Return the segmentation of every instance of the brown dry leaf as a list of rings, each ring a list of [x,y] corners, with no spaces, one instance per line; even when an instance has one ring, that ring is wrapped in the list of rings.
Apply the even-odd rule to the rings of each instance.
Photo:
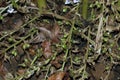
[[[38,43],[43,42],[48,39],[51,39],[52,34],[51,36],[51,31],[44,27],[39,27],[38,29],[41,31],[35,38],[30,41],[30,43]]]
[[[63,65],[60,64],[58,59],[55,59],[57,60],[51,61],[51,63],[54,67],[55,65],[55,68],[59,68]]]
[[[41,31],[35,38],[30,41],[30,43],[38,43],[43,42],[47,39],[50,39],[51,37],[51,31],[44,27],[39,27],[38,29]]]
[[[2,65],[1,67],[0,65],[0,76],[4,79],[5,79],[5,75],[6,76],[8,72],[6,68]]]
[[[46,59],[47,58],[51,57],[52,53],[51,46],[51,41],[49,39],[47,42],[47,40],[43,42],[42,42],[41,46],[42,44],[43,54]]]
[[[29,43],[40,43],[44,41],[45,41],[46,38],[44,34],[41,32],[41,33],[36,36],[36,37],[29,41]]]
[[[52,39],[50,40],[54,43],[57,43],[59,41],[58,38],[60,29],[58,25],[59,24],[53,24],[55,25],[51,28],[53,29],[51,29],[50,25],[47,25],[47,27],[41,27],[37,28],[41,31],[32,41],[31,39],[30,43],[37,43],[44,42],[46,40]]]
[[[7,75],[8,71],[4,65],[3,66],[4,58],[3,54],[0,54],[0,75],[4,80],[6,75]]]
[[[1,60],[0,63],[0,75],[3,79],[4,80],[5,80],[7,73],[8,75],[8,70],[6,68],[3,64],[4,58],[2,57],[0,57],[0,61]],[[1,55],[0,54],[0,56],[1,56]],[[1,58],[2,58],[3,59],[1,59]]]
[[[96,80],[100,80],[100,78],[106,79],[105,78],[107,74],[106,70],[105,69],[106,65],[105,62],[102,61],[102,62],[95,64],[94,68],[96,69],[94,70],[90,70],[95,79]]]
[[[8,4],[6,4],[6,0],[0,0],[0,7],[4,7]]]
[[[59,68],[62,66],[60,62],[64,61],[63,60],[64,53],[61,54],[55,58],[56,59],[51,61],[52,66],[53,66],[58,69]]]
[[[30,55],[34,56],[36,53],[34,49],[30,48],[29,51]]]
[[[117,24],[117,26],[106,25],[105,29],[107,29],[105,30],[111,32],[115,31],[119,31],[120,29],[120,24]]]
[[[107,22],[106,23],[105,30],[111,32],[115,31],[119,31],[120,29],[120,23],[119,23],[114,19],[110,16],[108,17],[107,18]]]
[[[23,75],[25,73],[25,69],[19,69],[18,72],[19,75]]]
[[[51,33],[52,35],[51,31],[44,27],[41,27],[39,28],[42,33],[43,33],[46,38],[51,38],[52,37]]]
[[[58,38],[60,30],[60,28],[58,24],[54,24],[54,26],[52,30],[52,38],[51,36],[52,42],[58,43],[57,42],[59,41]]]
[[[5,17],[1,25],[0,26],[0,31],[3,31],[6,30],[4,31],[9,30],[15,30],[20,28],[23,23],[24,23],[23,18],[20,14],[15,14],[17,15]]]
[[[70,80],[69,75],[65,72],[61,72],[63,71],[59,72],[55,72],[57,73],[51,75],[48,79],[49,80]]]

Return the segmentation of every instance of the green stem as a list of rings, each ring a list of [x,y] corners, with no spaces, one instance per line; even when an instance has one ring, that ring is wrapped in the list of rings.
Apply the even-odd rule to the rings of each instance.
[[[14,44],[9,47],[2,52],[5,53],[10,49],[19,44],[26,39],[31,36],[31,35],[36,33],[37,31],[38,30],[31,29],[30,32],[31,30],[31,34],[29,34],[25,37],[24,37],[20,40],[18,41]],[[32,33],[32,31],[33,31],[33,32]]]
[[[4,35],[4,36],[0,38],[0,41],[6,37],[13,34],[22,28],[23,28],[30,23],[36,20],[38,17],[34,17],[33,19],[29,21],[25,24],[23,25],[18,29],[9,33]]]
[[[90,43],[88,39],[87,43],[87,47],[86,50],[87,48],[86,53],[84,57],[84,62],[83,60],[84,64],[84,67],[82,75],[82,80],[84,80],[85,76],[84,76],[86,73],[86,69],[87,65],[86,65],[88,57],[89,51],[89,45]],[[88,36],[90,39],[90,29],[89,27]]]
[[[68,43],[66,42],[68,45],[69,43],[68,47],[65,52],[65,57],[64,55],[65,61],[64,61],[61,69],[63,72],[66,62],[67,58],[69,51],[69,50],[71,47],[71,41],[72,35],[74,28],[75,20],[75,16],[72,22],[72,27],[71,27],[67,40],[68,38],[67,42],[68,41]]]
[[[88,5],[88,0],[83,0],[83,4],[82,13],[83,18],[86,19],[87,17]]]

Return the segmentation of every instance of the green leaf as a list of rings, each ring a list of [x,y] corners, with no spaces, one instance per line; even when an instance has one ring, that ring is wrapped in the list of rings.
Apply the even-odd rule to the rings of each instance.
[[[46,7],[46,0],[37,0],[37,2],[40,13],[44,12],[43,11]]]
[[[26,49],[30,47],[31,46],[27,43],[26,43],[24,44],[23,45],[23,49]]]
[[[18,54],[16,50],[14,49],[12,52],[13,57],[14,56],[18,56],[16,55]]]
[[[0,20],[3,20],[3,16],[0,15]]]
[[[63,8],[63,11],[64,13],[67,12],[67,8]]]
[[[11,36],[9,39],[8,37],[8,42],[14,42],[14,40]]]
[[[18,5],[15,0],[11,0],[12,4],[15,8],[18,8]]]
[[[62,45],[63,50],[64,49],[67,49],[67,45]]]
[[[117,49],[120,50],[120,47]]]

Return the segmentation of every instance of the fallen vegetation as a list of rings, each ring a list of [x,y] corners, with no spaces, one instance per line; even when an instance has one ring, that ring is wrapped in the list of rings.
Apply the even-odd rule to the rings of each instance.
[[[12,0],[1,0],[0,3],[0,80],[119,80],[120,78],[120,62],[119,64],[120,58],[120,0],[74,0],[69,2],[69,0]]]

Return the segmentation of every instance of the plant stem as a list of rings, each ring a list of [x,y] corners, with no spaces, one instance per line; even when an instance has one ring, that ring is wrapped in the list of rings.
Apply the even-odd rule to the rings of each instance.
[[[37,18],[38,20],[38,17],[34,17],[34,18],[23,25],[18,29],[11,32],[7,34],[6,34],[0,38],[0,41],[6,37],[13,34],[22,28],[23,28],[30,23],[36,20]]]
[[[31,29],[31,31],[30,29],[31,33],[24,37],[20,40],[18,41],[14,44],[9,47],[2,52],[5,53],[10,49],[19,44],[26,39],[31,36],[31,35],[36,33],[37,31],[38,30]],[[32,31],[33,31],[33,32],[32,33]]]
[[[83,4],[82,13],[83,18],[86,19],[87,17],[88,5],[88,0],[83,0]]]
[[[73,19],[71,28],[67,39],[66,40],[67,42],[66,43],[68,44],[68,48],[66,48],[65,53],[65,57],[64,55],[65,61],[63,63],[61,70],[63,71],[66,63],[67,58],[69,51],[69,50],[71,47],[71,41],[72,35],[74,28],[75,20],[75,16]]]

